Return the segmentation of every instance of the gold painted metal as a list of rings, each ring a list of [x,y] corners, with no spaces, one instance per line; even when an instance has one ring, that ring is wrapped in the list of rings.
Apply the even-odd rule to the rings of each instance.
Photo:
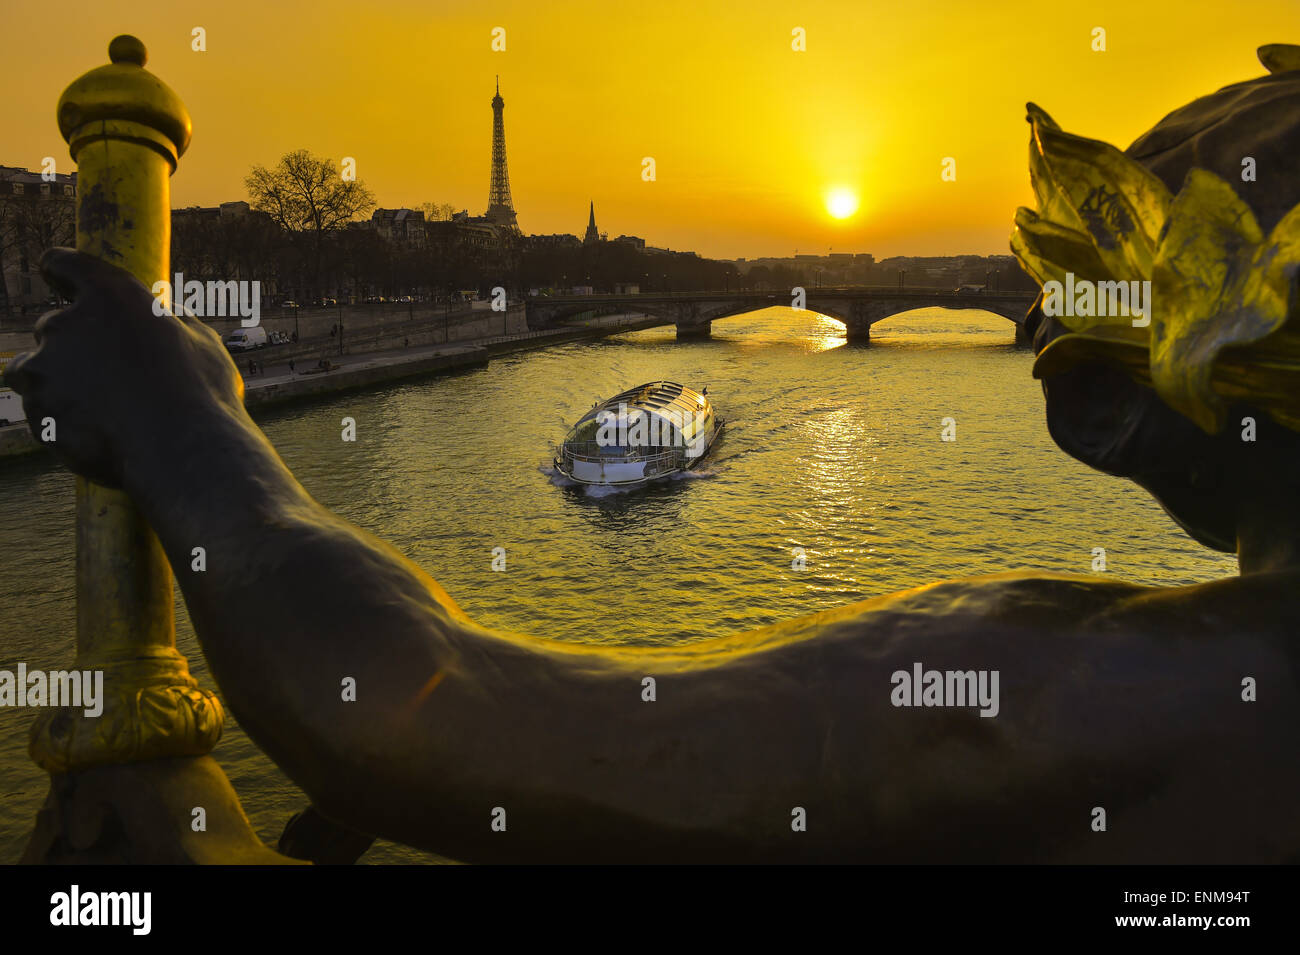
[[[98,718],[86,718],[80,710],[47,711],[32,728],[31,757],[50,773],[63,773],[92,766],[176,756],[198,756],[210,751],[220,736],[224,711],[215,695],[199,688],[175,646],[172,572],[156,536],[126,495],[78,477],[76,510],[77,670],[104,670],[104,711]],[[135,37],[119,36],[109,45],[111,64],[94,69],[71,84],[58,102],[58,123],[78,167],[77,249],[126,268],[148,286],[168,277],[170,236],[169,178],[191,138],[191,120],[178,96],[145,68],[145,48]]]
[[[1293,296],[1300,268],[1300,206],[1290,209],[1267,235],[1231,185],[1208,169],[1192,168],[1178,193],[1173,195],[1154,174],[1110,144],[1066,133],[1039,107],[1029,103],[1031,179],[1039,209],[1019,208],[1010,246],[1025,270],[1043,286],[1056,282],[1054,292],[1081,280],[1092,283],[1149,283],[1148,322],[1136,326],[1128,311],[1058,316],[1069,331],[1051,341],[1033,365],[1036,378],[1051,377],[1087,360],[1110,361],[1156,392],[1163,401],[1211,435],[1223,429],[1231,403],[1252,403],[1289,430],[1300,430],[1300,395],[1294,387],[1294,374],[1300,366],[1300,324]],[[1261,59],[1278,67],[1300,65],[1298,48],[1274,46],[1261,51]]]

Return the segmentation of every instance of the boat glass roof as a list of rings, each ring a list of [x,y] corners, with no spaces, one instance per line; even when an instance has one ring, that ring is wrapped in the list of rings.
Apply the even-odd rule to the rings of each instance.
[[[617,411],[621,403],[625,404],[629,412],[639,409],[662,413],[671,409],[676,411],[676,417],[680,420],[691,420],[684,415],[692,416],[709,408],[708,398],[676,382],[661,381],[642,384],[618,394],[592,408],[578,423],[597,417],[603,411]]]

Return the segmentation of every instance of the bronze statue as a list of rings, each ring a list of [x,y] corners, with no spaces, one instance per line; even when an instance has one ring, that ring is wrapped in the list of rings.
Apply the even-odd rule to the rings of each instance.
[[[434,581],[390,546],[327,511],[304,491],[244,410],[241,376],[214,333],[193,318],[154,315],[150,290],[124,270],[70,249],[50,252],[41,267],[75,302],[40,319],[37,349],[11,364],[6,380],[24,396],[29,421],[58,420],[56,455],[79,475],[129,494],[158,535],[175,570],[212,672],[247,733],[313,800],[312,825],[371,833],[467,861],[983,861],[1300,862],[1300,409],[1300,350],[1293,346],[1299,182],[1292,160],[1300,139],[1300,59],[1294,46],[1263,51],[1271,75],[1210,95],[1170,115],[1125,153],[1065,134],[1031,106],[1037,213],[1021,212],[1013,247],[1041,282],[1067,272],[1091,280],[1153,281],[1154,303],[1148,327],[1033,316],[1051,435],[1075,458],[1146,487],[1199,543],[1238,553],[1242,576],[1195,586],[1151,589],[1101,577],[1013,573],[933,584],[732,637],[674,647],[586,647],[482,629]],[[924,705],[921,688],[899,685],[930,670],[998,674],[996,710]],[[1243,156],[1258,160],[1260,183],[1239,180]],[[206,548],[206,571],[190,571],[193,547]],[[1242,441],[1240,418],[1255,419],[1256,440]],[[1052,488],[1025,488],[1026,498],[1051,500]]]

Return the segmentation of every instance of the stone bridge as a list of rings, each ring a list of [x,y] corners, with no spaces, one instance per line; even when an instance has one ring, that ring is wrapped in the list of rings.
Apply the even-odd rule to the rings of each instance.
[[[679,340],[708,339],[714,320],[769,307],[793,305],[792,295],[782,292],[713,292],[554,296],[530,298],[527,303],[527,318],[529,329],[543,329],[573,323],[576,319],[621,313],[645,313],[646,319],[628,324],[642,328],[674,323]],[[1018,291],[1006,292],[971,290],[962,292],[940,289],[881,287],[807,289],[804,308],[833,318],[845,324],[849,343],[869,343],[871,325],[896,314],[922,308],[977,309],[999,314],[1014,323],[1017,340],[1023,340],[1023,320],[1038,293]]]

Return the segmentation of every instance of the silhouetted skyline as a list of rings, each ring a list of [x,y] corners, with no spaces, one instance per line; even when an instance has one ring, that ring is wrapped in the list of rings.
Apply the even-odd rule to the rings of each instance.
[[[335,0],[301,8],[248,2],[162,8],[134,0],[108,7],[77,0],[61,7],[57,28],[38,5],[8,9],[0,47],[9,82],[3,119],[6,164],[36,169],[47,155],[72,168],[52,112],[66,78],[104,60],[103,37],[133,31],[149,46],[150,66],[182,95],[194,115],[194,142],[173,182],[174,206],[209,206],[246,196],[241,182],[253,164],[270,164],[292,149],[357,160],[357,172],[386,208],[442,202],[482,215],[490,138],[485,99],[498,76],[510,103],[510,183],[515,208],[532,234],[581,232],[581,208],[595,197],[604,229],[723,259],[834,251],[926,255],[1005,252],[1014,209],[1029,202],[1024,102],[1038,101],[1069,130],[1125,146],[1169,108],[1257,72],[1256,46],[1295,37],[1294,3],[1272,0],[1252,5],[1248,17],[1209,2],[1093,3],[1084,15],[1024,0],[975,5],[953,2],[882,9],[838,0],[807,11],[760,0],[745,9],[665,1],[651,18],[638,9],[563,2],[540,8],[513,1],[495,6],[490,21],[473,5],[404,2],[366,10]],[[827,213],[827,193],[850,188],[860,201],[855,213],[839,221]],[[1097,25],[1107,30],[1107,52],[1092,52],[1090,33]],[[939,178],[943,158],[956,158],[956,182]],[[641,180],[643,158],[656,159],[656,181]],[[492,51],[493,27],[505,28],[505,52]],[[194,28],[205,29],[206,52],[191,50]],[[791,50],[795,27],[806,31],[806,51]],[[56,30],[59,42],[31,42]]]

